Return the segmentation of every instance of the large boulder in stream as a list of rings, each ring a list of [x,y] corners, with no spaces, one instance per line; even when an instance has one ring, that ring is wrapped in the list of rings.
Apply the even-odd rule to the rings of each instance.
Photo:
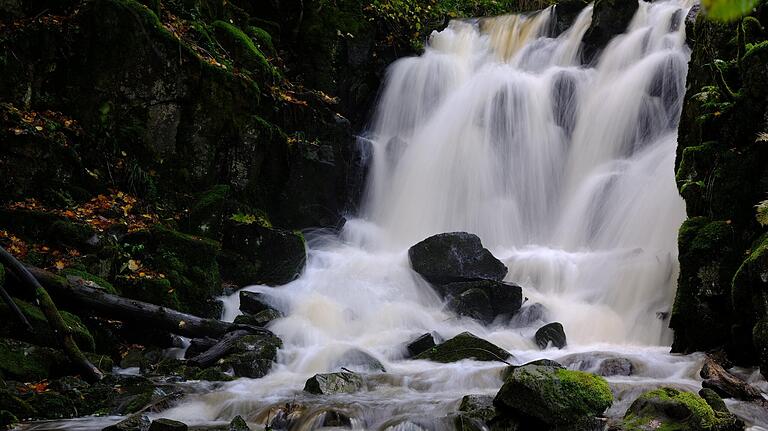
[[[408,254],[412,268],[430,283],[440,284],[481,279],[500,281],[506,276],[508,269],[502,262],[497,259],[483,246],[479,237],[473,234],[462,232],[453,232],[434,235],[416,244],[409,249]]]
[[[518,418],[531,425],[531,429],[545,429],[553,427],[575,426],[579,429],[588,429],[595,422],[595,418],[601,416],[613,401],[612,393],[605,379],[585,372],[569,370],[550,362],[541,362],[542,366],[533,363],[514,368],[507,375],[504,383],[494,399],[494,405],[500,415],[506,415]]]
[[[304,391],[313,394],[322,395],[326,395],[342,393],[353,393],[363,389],[364,382],[361,376],[355,373],[345,372],[340,372],[336,373],[317,374],[306,381]]]
[[[437,288],[447,300],[447,307],[461,316],[467,316],[486,324],[493,322],[498,316],[511,316],[519,310],[522,304],[522,289],[519,285],[492,280],[474,280],[445,284]]]
[[[731,414],[727,409],[716,411],[708,404],[706,400],[696,394],[669,387],[662,387],[643,394],[634,401],[627,411],[619,429],[623,431],[658,430],[656,429],[670,430],[703,431],[707,430],[718,431],[736,431],[744,429],[744,423]]]
[[[505,361],[512,357],[510,353],[499,347],[468,332],[463,332],[441,344],[434,347],[418,355],[413,359],[422,359],[445,363],[455,362],[466,359],[471,359],[479,361]]]
[[[558,322],[553,322],[543,326],[537,330],[534,336],[536,342],[540,349],[545,349],[551,345],[559,349],[564,348],[567,344],[566,335],[562,324]]]

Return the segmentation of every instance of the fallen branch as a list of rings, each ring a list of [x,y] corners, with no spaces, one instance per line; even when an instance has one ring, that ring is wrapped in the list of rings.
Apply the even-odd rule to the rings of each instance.
[[[79,348],[74,340],[71,328],[66,325],[57,308],[47,291],[29,271],[25,266],[3,248],[0,246],[0,262],[18,277],[22,284],[34,290],[37,303],[47,320],[54,334],[68,357],[80,370],[86,379],[93,381],[101,380],[104,376],[102,372],[88,360]]]
[[[69,302],[106,318],[128,322],[144,327],[163,330],[179,335],[195,338],[208,337],[219,338],[231,331],[237,329],[242,329],[252,333],[272,334],[268,330],[247,325],[238,325],[214,319],[202,318],[165,307],[106,293],[103,289],[86,286],[85,281],[77,277],[62,278],[42,269],[30,267],[29,271],[58,298]],[[98,286],[91,282],[87,282],[92,286]]]
[[[761,392],[755,387],[733,375],[727,371],[711,357],[707,355],[700,373],[701,377],[705,379],[702,384],[703,387],[712,389],[721,396],[727,398],[734,398],[745,401],[762,400]]]
[[[189,363],[205,368],[214,364],[221,358],[227,355],[241,338],[250,334],[250,332],[245,330],[237,330],[228,333],[216,344],[204,352],[188,360]]]

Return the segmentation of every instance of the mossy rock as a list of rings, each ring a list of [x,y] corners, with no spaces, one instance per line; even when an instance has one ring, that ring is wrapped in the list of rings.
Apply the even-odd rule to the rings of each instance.
[[[239,28],[229,23],[222,21],[215,21],[211,26],[216,38],[238,65],[245,69],[254,73],[256,78],[274,80],[277,73],[261,51],[257,48],[252,39]]]
[[[0,390],[0,411],[5,411],[9,413],[9,415],[22,419],[37,417],[38,413],[30,404],[18,397],[18,395],[10,390]],[[0,426],[3,425],[0,421]]]
[[[611,406],[613,398],[610,388],[604,378],[580,371],[567,370],[560,367],[530,364],[516,368],[507,376],[503,385],[494,399],[494,405],[500,414],[508,413],[525,419],[532,422],[552,426],[591,424]]]
[[[190,231],[196,234],[205,236],[216,239],[220,236],[223,220],[225,216],[225,212],[227,197],[230,192],[230,187],[227,185],[216,185],[200,194],[195,202],[190,208],[189,217]]]
[[[101,288],[104,292],[112,294],[119,294],[119,291],[108,281],[100,277],[79,269],[73,268],[66,268],[60,272],[60,275],[69,279],[71,277],[82,279],[85,286],[96,288]]]
[[[483,361],[504,361],[513,356],[510,353],[499,347],[468,332],[464,332],[418,355],[413,359],[421,359],[444,363],[448,363],[468,359]]]
[[[27,401],[38,413],[38,418],[51,419],[61,419],[70,418],[80,415],[74,402],[68,397],[54,391],[44,391],[46,392],[36,393]]]
[[[304,391],[312,394],[321,395],[329,395],[343,393],[352,393],[360,391],[364,386],[364,382],[361,376],[355,373],[345,372],[339,372],[337,373],[317,374],[306,381]]]
[[[622,431],[649,431],[653,430],[676,431],[735,431],[744,429],[744,424],[728,413],[715,412],[711,406],[701,397],[693,393],[667,387],[663,387],[645,393],[633,402],[625,414],[622,426]]]
[[[48,378],[58,373],[64,372],[62,365],[68,363],[66,356],[58,350],[33,345],[20,341],[0,338],[0,378],[29,382],[42,380]]]
[[[115,280],[124,296],[129,298],[184,311],[187,307],[183,307],[176,291],[169,279],[161,278],[131,278],[120,276]]]
[[[45,316],[40,308],[24,301],[17,299],[13,300],[27,318],[33,328],[33,333],[29,333],[20,322],[14,318],[10,319],[7,325],[0,326],[0,337],[15,338],[45,346],[58,346],[58,341],[52,330]],[[95,342],[87,327],[82,322],[79,317],[68,312],[59,310],[59,312],[65,323],[72,331],[74,340],[83,351],[95,351]],[[7,316],[13,315],[8,307],[5,303],[0,303],[0,313]]]
[[[231,351],[231,353],[217,363],[223,368],[227,368],[231,367],[237,377],[259,378],[265,376],[270,370],[273,364],[277,359],[277,352],[282,346],[282,341],[277,337],[273,335],[252,335],[247,335],[237,340]]]

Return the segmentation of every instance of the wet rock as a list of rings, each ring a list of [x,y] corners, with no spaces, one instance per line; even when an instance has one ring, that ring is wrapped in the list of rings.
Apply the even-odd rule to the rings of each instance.
[[[236,415],[233,419],[229,424],[228,431],[251,431],[244,419],[240,415]]]
[[[248,314],[239,315],[234,320],[234,324],[242,324],[260,327],[264,327],[274,320],[283,317],[283,314],[277,310],[270,308],[271,309],[264,310],[252,315]]]
[[[704,399],[693,393],[667,387],[663,387],[646,393],[636,399],[628,409],[624,417],[621,429],[626,430],[660,429],[681,430],[710,430],[733,431],[744,429],[744,423],[730,414],[716,413]]]
[[[149,418],[144,415],[132,415],[127,418],[122,420],[115,424],[104,428],[102,431],[147,431],[151,423]]]
[[[548,316],[546,307],[540,303],[535,303],[523,307],[513,316],[508,325],[514,328],[522,328],[531,326],[536,323],[546,321]]]
[[[337,372],[339,373],[318,374],[308,379],[303,390],[306,392],[319,395],[326,395],[342,393],[352,393],[357,392],[363,388],[364,384],[362,377],[355,373],[343,372]]]
[[[452,423],[453,427],[456,431],[483,431],[487,429],[484,422],[476,418],[474,418],[462,413],[450,415],[445,418],[449,423]]]
[[[48,419],[65,419],[74,417],[78,415],[78,411],[73,401],[69,398],[55,391],[47,391],[39,393],[35,393],[27,400],[28,404],[38,412],[37,418]]]
[[[534,337],[536,342],[540,349],[546,349],[551,344],[551,345],[560,349],[567,345],[566,336],[562,324],[558,322],[554,322],[543,326],[537,330]]]
[[[230,351],[232,352],[216,363],[223,368],[230,367],[234,370],[235,376],[240,377],[259,378],[265,376],[271,368],[277,357],[277,351],[282,345],[282,341],[277,337],[273,335],[267,335],[255,334],[241,337],[235,342]]]
[[[0,326],[0,337],[15,338],[42,346],[58,346],[58,341],[40,308],[28,302],[14,298],[14,302],[26,317],[33,328],[32,332],[27,331],[15,318],[9,319]],[[60,311],[61,316],[67,326],[71,328],[74,340],[82,350],[90,352],[95,350],[95,342],[93,336],[78,316],[65,311]],[[0,302],[0,315],[11,316],[9,308],[4,302]]]
[[[698,394],[715,412],[729,412],[728,408],[723,400],[714,390],[707,388],[702,388]]]
[[[241,290],[239,294],[240,302],[240,310],[244,313],[254,315],[264,311],[270,310],[277,311],[276,309],[269,304],[268,297],[265,293],[253,292]]]
[[[515,368],[506,378],[504,383],[494,399],[494,405],[500,414],[523,418],[532,423],[538,423],[541,430],[545,427],[574,426],[581,424],[592,424],[595,417],[600,416],[613,403],[613,397],[607,382],[602,378],[584,372],[568,370],[558,367],[532,364]]]
[[[747,401],[763,399],[760,390],[725,370],[712,356],[708,356],[705,360],[699,375],[705,379],[702,383],[703,388],[709,388],[713,390],[723,397],[734,398]]]
[[[491,323],[496,318],[503,315],[510,316],[517,312],[520,308],[522,303],[522,288],[515,284],[489,280],[474,280],[472,281],[451,283],[437,287],[439,291],[448,299],[447,307],[461,315],[470,317],[487,324]]]
[[[348,350],[335,361],[331,367],[331,369],[337,370],[346,369],[356,372],[386,372],[385,368],[380,361],[368,353],[359,349],[352,348]]]
[[[634,367],[632,362],[626,358],[608,358],[601,362],[598,369],[597,374],[601,376],[628,376],[632,375]]]
[[[190,344],[185,353],[185,358],[188,359],[192,358],[206,351],[215,345],[219,341],[215,339],[208,337],[202,338],[195,338],[190,340]]]
[[[510,353],[503,349],[468,332],[464,332],[441,344],[426,351],[418,355],[413,359],[422,359],[445,363],[454,362],[466,359],[472,359],[480,361],[505,361],[512,357]]]
[[[407,346],[407,350],[410,357],[414,357],[436,346],[437,343],[433,334],[431,333],[426,333],[411,341]]]
[[[500,281],[506,276],[508,270],[504,264],[493,256],[488,250],[483,247],[480,238],[473,234],[462,232],[454,232],[435,235],[424,240],[411,247],[408,252],[412,268],[429,282],[440,284],[478,279],[484,279]]]
[[[592,17],[592,22],[588,30],[583,39],[585,55],[587,61],[591,61],[608,43],[615,36],[625,32],[638,7],[638,3],[631,0],[599,0],[595,2]]]
[[[487,423],[496,415],[495,407],[493,405],[493,396],[487,395],[467,395],[462,398],[459,408],[459,410],[465,416],[480,420]]]
[[[148,431],[188,431],[188,426],[181,422],[169,419],[164,418],[160,418],[152,421]]]
[[[7,379],[22,381],[39,381],[54,376],[63,363],[68,363],[66,356],[60,351],[48,348],[33,345],[19,341],[7,339],[0,339],[0,375]]]
[[[325,427],[351,427],[351,418],[346,414],[342,412],[335,410],[329,410],[322,413],[323,417],[322,426]]]
[[[222,244],[223,249],[236,253],[245,261],[231,263],[236,266],[248,265],[251,269],[250,273],[243,273],[243,268],[233,268],[229,265],[223,265],[222,270],[226,277],[239,284],[256,284],[279,285],[285,284],[296,279],[303,269],[306,261],[306,253],[304,239],[301,234],[291,231],[273,228],[258,220],[252,223],[240,223],[232,221],[225,222]],[[243,274],[247,279],[236,275]]]

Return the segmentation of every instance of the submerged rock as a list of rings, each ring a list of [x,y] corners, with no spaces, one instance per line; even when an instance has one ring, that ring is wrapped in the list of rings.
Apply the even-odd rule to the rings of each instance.
[[[548,314],[546,307],[540,303],[534,303],[520,308],[520,309],[512,318],[509,323],[509,326],[516,328],[520,328],[529,327],[538,322],[544,322],[547,320]]]
[[[585,372],[568,370],[554,366],[530,364],[515,368],[506,378],[505,382],[494,399],[494,404],[499,414],[523,418],[531,422],[553,426],[590,424],[612,404],[613,396],[607,383],[604,379]]]
[[[418,355],[413,359],[422,359],[445,363],[454,362],[466,359],[472,359],[480,361],[505,361],[512,357],[510,353],[499,347],[468,332],[464,332],[441,344],[426,351]]]
[[[258,292],[253,292],[242,290],[239,292],[240,304],[239,309],[244,313],[252,315],[255,315],[264,311],[272,310],[279,312],[269,304],[268,295]]]
[[[695,394],[668,387],[664,387],[644,393],[631,404],[624,417],[621,429],[626,431],[663,429],[667,430],[689,430],[702,431],[706,430],[721,431],[735,431],[744,429],[744,423],[729,413],[717,412],[702,398]]]
[[[628,376],[632,375],[634,367],[633,363],[628,358],[608,358],[601,362],[598,369],[597,374],[601,376]]]
[[[169,419],[163,418],[153,420],[149,427],[149,431],[188,431],[188,426],[181,422]]]
[[[480,238],[473,234],[462,232],[451,232],[432,236],[416,244],[409,249],[408,254],[412,268],[429,282],[440,284],[479,279],[484,279],[500,281],[506,276],[508,270],[506,266],[483,247]]]
[[[386,372],[385,368],[380,361],[365,351],[354,348],[348,350],[339,357],[333,364],[331,368],[335,370],[348,369],[357,372]]]
[[[465,416],[480,420],[486,423],[492,419],[496,414],[495,408],[493,404],[493,396],[487,395],[467,395],[462,398],[459,409]]]
[[[342,393],[353,393],[362,389],[364,385],[362,377],[357,374],[348,372],[337,372],[339,373],[318,374],[308,379],[303,390],[306,392],[319,395],[326,395]]]
[[[536,342],[540,349],[546,349],[550,343],[555,347],[561,349],[567,345],[566,336],[562,324],[558,322],[554,322],[543,326],[537,330],[534,337]]]
[[[149,418],[145,415],[136,414],[124,419],[113,425],[103,428],[103,431],[144,431],[148,430],[151,423]]]
[[[277,310],[269,308],[271,309],[264,310],[252,315],[248,314],[239,315],[235,318],[233,323],[262,327],[264,327],[274,320],[283,317],[283,314]]]

